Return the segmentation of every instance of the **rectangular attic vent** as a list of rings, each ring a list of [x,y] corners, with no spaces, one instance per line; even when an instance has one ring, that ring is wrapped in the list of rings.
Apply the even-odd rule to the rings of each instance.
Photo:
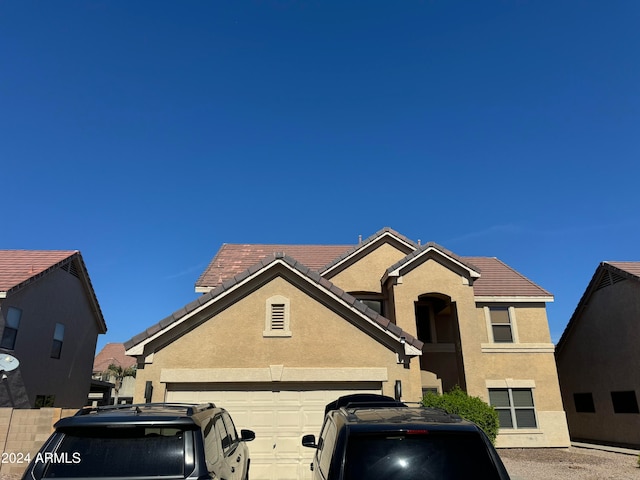
[[[271,304],[271,330],[285,330],[285,304]]]

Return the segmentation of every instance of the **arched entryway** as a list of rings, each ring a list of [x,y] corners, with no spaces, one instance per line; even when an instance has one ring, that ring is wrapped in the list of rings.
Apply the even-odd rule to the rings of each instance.
[[[439,293],[430,293],[420,295],[415,303],[415,313],[417,334],[419,339],[424,342],[423,353],[420,360],[423,392],[436,390],[440,393],[449,391],[457,385],[466,390],[466,385],[462,360],[462,353],[460,344],[459,327],[456,305],[449,296]]]

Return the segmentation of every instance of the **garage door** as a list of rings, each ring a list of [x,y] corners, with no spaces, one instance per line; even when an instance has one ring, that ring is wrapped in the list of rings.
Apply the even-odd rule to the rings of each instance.
[[[314,450],[301,446],[301,436],[310,433],[318,435],[322,424],[326,404],[343,395],[358,393],[381,393],[381,384],[377,382],[347,382],[345,383],[301,384],[287,383],[278,384],[278,390],[274,389],[274,383],[264,384],[251,383],[241,384],[214,384],[198,385],[197,391],[192,384],[167,384],[166,401],[196,403],[212,402],[230,412],[237,429],[247,428],[255,431],[256,439],[248,444],[251,457],[250,476],[252,480],[290,480],[311,479],[311,473],[309,468]]]

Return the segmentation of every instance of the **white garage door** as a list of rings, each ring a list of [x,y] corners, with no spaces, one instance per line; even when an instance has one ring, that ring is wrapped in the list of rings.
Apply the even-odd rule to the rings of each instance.
[[[312,478],[309,467],[314,450],[301,446],[301,439],[304,434],[312,433],[318,436],[322,424],[325,405],[343,395],[355,393],[381,393],[381,386],[379,382],[350,383],[302,384],[278,384],[280,390],[273,390],[273,384],[227,384],[219,385],[167,384],[166,402],[180,402],[197,403],[212,402],[229,411],[238,430],[245,428],[255,431],[257,439],[248,443],[251,459],[250,476],[251,480],[299,480]]]

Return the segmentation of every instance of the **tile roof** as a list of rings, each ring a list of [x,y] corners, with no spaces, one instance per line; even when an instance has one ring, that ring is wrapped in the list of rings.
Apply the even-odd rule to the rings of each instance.
[[[602,263],[607,264],[634,276],[640,278],[640,262],[626,261],[622,262],[618,261],[608,261]]]
[[[297,260],[314,271],[318,271],[349,249],[352,245],[299,245],[277,244],[224,244],[220,249],[196,283],[196,287],[207,288],[213,288],[241,273],[262,260],[276,253],[283,253]]]
[[[0,250],[0,292],[7,292],[12,289],[31,279],[39,276],[54,268],[79,251],[47,250]]]
[[[332,293],[367,317],[370,321],[399,338],[404,337],[407,344],[411,345],[419,350],[423,347],[423,342],[402,330],[389,320],[339,288],[321,276],[314,270],[304,265],[296,259],[282,253],[271,253],[256,264],[230,279],[226,280],[215,288],[156,324],[127,341],[124,345],[126,350],[146,340],[170,325],[179,321],[193,311],[231,289],[247,278],[279,260],[283,261],[290,267],[296,270],[321,287]]]
[[[120,366],[124,369],[136,365],[137,361],[135,357],[127,356],[125,353],[125,348],[123,343],[108,343],[103,348],[95,357],[93,367],[93,372],[105,372],[112,363]]]
[[[283,252],[311,269],[320,273],[366,244],[368,240],[358,245],[290,245],[240,244],[224,244],[196,283],[196,287],[213,288],[234,277],[261,260],[275,253]],[[474,295],[479,296],[517,296],[552,297],[551,293],[536,284],[495,257],[467,257],[459,256],[431,242],[415,249],[417,250],[406,257],[411,258],[426,248],[435,247],[457,260],[472,270],[480,272],[481,277],[474,281]],[[404,259],[395,266],[408,260]]]
[[[536,284],[495,257],[462,257],[466,260],[479,268],[481,275],[474,283],[474,294],[477,296],[529,296],[534,297],[538,296],[551,297],[551,293]]]

